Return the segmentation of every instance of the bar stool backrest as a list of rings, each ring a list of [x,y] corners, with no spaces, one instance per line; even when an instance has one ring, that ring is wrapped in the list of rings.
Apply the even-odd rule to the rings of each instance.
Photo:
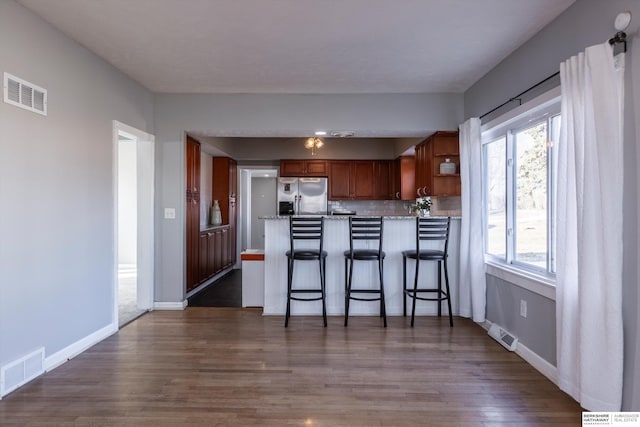
[[[306,249],[317,249],[321,253],[323,249],[323,228],[324,217],[298,217],[290,216],[290,247],[291,251],[294,251],[295,245],[294,241],[305,241],[307,242],[301,245]],[[308,247],[315,241],[319,245],[313,248]]]
[[[450,217],[443,218],[417,217],[416,238],[416,248],[418,252],[420,251],[421,241],[440,241],[444,243],[443,249],[438,249],[444,251],[444,256],[446,257],[448,249],[448,243],[450,227]]]
[[[378,254],[382,254],[383,232],[383,217],[357,217],[349,216],[350,242],[350,251],[358,250],[356,241],[364,241],[365,242],[374,241],[378,241],[378,249],[377,247]]]

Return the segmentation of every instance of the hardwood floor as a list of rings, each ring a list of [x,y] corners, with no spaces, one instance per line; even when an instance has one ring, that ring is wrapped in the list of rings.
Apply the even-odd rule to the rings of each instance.
[[[288,330],[283,327],[284,317],[263,317],[260,310],[231,308],[189,308],[182,312],[160,311],[148,313],[81,355],[5,397],[0,403],[0,425],[195,426],[452,426],[485,425],[525,426],[581,424],[581,407],[516,355],[489,338],[483,329],[466,319],[454,318],[455,326],[450,329],[447,317],[419,317],[413,329],[409,327],[410,318],[390,317],[386,330],[378,317],[352,317],[348,328],[342,327],[343,317],[329,317],[329,328],[323,328],[321,317],[291,317]]]

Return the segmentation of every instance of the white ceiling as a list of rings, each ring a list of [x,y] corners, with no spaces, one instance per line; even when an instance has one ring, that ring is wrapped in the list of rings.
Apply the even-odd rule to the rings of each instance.
[[[413,93],[463,92],[503,59],[551,21],[576,0],[16,0],[154,92],[203,93]]]

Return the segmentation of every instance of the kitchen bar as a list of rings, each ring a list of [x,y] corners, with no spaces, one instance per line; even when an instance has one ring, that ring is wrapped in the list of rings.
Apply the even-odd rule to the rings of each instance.
[[[284,315],[287,301],[287,260],[285,253],[289,248],[289,224],[288,216],[265,217],[265,280],[264,315]],[[415,236],[416,220],[415,216],[384,216],[383,249],[386,253],[384,264],[384,279],[387,316],[402,315],[403,291],[402,278],[402,250],[415,249]],[[349,248],[349,226],[348,216],[326,216],[324,223],[324,250],[328,251],[326,274],[326,294],[327,314],[332,315],[344,315],[344,275],[345,269],[343,252]],[[449,241],[449,259],[448,264],[451,293],[452,310],[454,315],[458,313],[458,266],[460,219],[452,217]],[[378,285],[378,276],[375,262],[363,262],[357,264],[354,271],[354,286],[375,289]],[[294,284],[306,283],[309,287],[319,283],[318,262],[296,262],[294,272]],[[321,301],[307,302],[299,302],[293,301],[291,309],[292,315],[322,315]],[[350,315],[379,315],[379,303],[372,302],[351,301]],[[420,283],[437,284],[437,262],[420,265]],[[415,315],[437,315],[437,302],[418,301]],[[413,285],[414,261],[407,260],[407,283]],[[442,315],[447,316],[446,302],[444,303]]]

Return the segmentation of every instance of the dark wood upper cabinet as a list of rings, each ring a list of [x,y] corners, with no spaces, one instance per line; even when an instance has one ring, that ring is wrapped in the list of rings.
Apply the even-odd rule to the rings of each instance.
[[[351,161],[351,199],[357,199],[374,200],[374,185],[375,187],[374,177],[375,161]]]
[[[285,176],[296,177],[300,176],[317,177],[323,177],[328,176],[327,161],[325,160],[280,160],[280,176]]]
[[[416,173],[415,168],[416,161],[414,156],[401,156],[394,161],[392,169],[393,194],[393,198],[397,200],[413,200],[416,198],[415,173]]]
[[[391,175],[391,162],[387,160],[337,160],[328,162],[329,194],[329,200],[383,200],[392,198]]]
[[[378,160],[374,162],[374,199],[379,200],[389,200],[394,198],[393,193],[393,178],[392,174],[393,170],[392,166],[394,162],[387,160]]]
[[[200,192],[200,163],[201,161],[200,156],[201,152],[200,143],[187,135],[186,144],[186,191],[188,195]]]
[[[329,177],[328,181],[329,187],[329,199],[334,200],[342,200],[351,198],[351,161],[329,161]]]
[[[459,170],[460,155],[459,154],[459,137],[457,131],[439,131],[420,143],[416,147],[416,165],[415,184],[417,196],[461,196],[461,184]],[[440,164],[444,162],[447,158],[456,165],[456,173],[452,174],[439,174]]]

